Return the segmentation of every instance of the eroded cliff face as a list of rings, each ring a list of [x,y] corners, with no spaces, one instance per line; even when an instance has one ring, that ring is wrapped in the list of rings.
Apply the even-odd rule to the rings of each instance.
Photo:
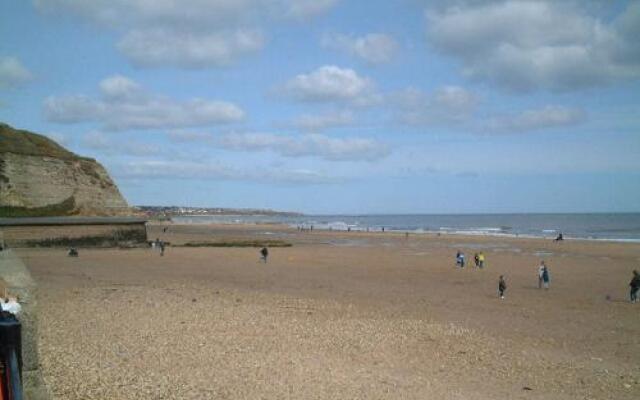
[[[17,131],[3,124],[0,128],[0,213],[9,216],[18,216],[22,213],[30,216],[43,215],[122,215],[130,212],[127,203],[104,168],[95,160],[79,157],[69,152],[43,136],[24,131]],[[48,141],[52,144],[52,148],[47,147]],[[37,148],[33,146],[35,141]]]

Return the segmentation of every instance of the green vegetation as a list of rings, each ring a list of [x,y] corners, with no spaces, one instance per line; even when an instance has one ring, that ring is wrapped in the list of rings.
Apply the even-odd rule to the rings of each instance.
[[[54,141],[44,136],[24,130],[19,130],[0,122],[0,153],[11,153],[23,155],[40,156],[44,156],[61,159],[72,160],[81,160],[94,161],[93,159],[81,157],[65,149]]]
[[[41,207],[30,208],[24,207],[0,206],[0,217],[8,217],[12,218],[17,217],[38,217],[61,216],[75,215],[75,208],[76,204],[74,196],[71,196],[59,203]]]
[[[233,241],[210,242],[189,242],[177,247],[291,247],[293,244],[280,240],[231,240]]]
[[[141,230],[117,230],[110,234],[78,237],[72,238],[66,237],[42,239],[43,240],[30,240],[23,242],[26,247],[119,247],[129,247],[135,244],[147,243],[146,233]]]

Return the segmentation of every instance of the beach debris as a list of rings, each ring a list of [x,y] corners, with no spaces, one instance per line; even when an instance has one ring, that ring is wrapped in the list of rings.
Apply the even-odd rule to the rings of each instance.
[[[522,389],[526,391],[531,391],[534,390],[530,387],[526,386],[525,385]]]

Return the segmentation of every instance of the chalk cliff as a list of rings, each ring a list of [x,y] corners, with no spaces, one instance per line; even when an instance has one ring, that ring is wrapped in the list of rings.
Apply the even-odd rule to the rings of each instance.
[[[27,131],[15,129],[6,124],[0,123],[0,217],[74,215],[119,215],[128,214],[130,210],[125,200],[103,166],[93,159],[81,157],[67,150],[47,137]]]

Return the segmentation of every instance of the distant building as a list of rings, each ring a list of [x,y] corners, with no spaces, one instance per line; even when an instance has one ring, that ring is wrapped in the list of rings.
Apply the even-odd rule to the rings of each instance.
[[[0,240],[3,247],[103,247],[134,246],[147,244],[146,219],[134,217],[39,217],[37,218],[0,218]]]

